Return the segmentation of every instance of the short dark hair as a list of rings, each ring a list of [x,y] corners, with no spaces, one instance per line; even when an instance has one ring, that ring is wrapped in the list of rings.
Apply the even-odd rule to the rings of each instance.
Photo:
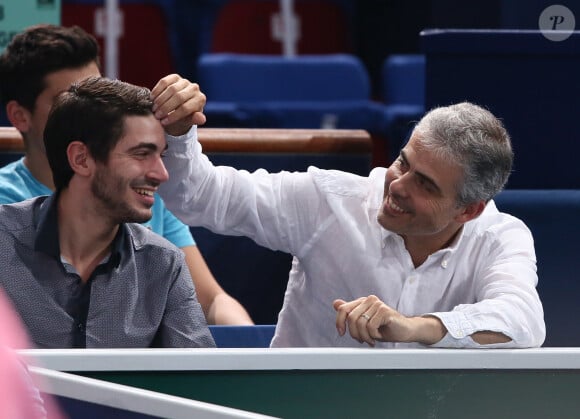
[[[68,161],[67,154],[68,145],[74,141],[80,141],[86,144],[91,155],[96,161],[107,163],[110,152],[124,134],[124,123],[127,116],[145,116],[152,115],[152,102],[149,89],[123,82],[102,77],[91,77],[73,85],[57,97],[49,114],[44,133],[44,142],[48,161],[52,170],[55,187],[58,191],[67,186],[73,175],[73,171]]]
[[[32,112],[37,98],[46,87],[44,78],[49,74],[64,69],[80,68],[94,61],[99,66],[99,47],[95,38],[77,26],[67,27],[44,24],[32,26],[15,36],[8,45],[0,57],[0,99],[4,107],[9,101],[14,100],[27,109]]]

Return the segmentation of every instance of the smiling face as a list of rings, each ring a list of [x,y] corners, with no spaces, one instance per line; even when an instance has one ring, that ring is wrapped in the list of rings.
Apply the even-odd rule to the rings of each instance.
[[[149,220],[152,215],[151,208],[154,202],[154,194],[160,184],[168,179],[168,173],[162,161],[162,156],[167,146],[162,125],[152,114],[148,116],[130,116],[125,118],[123,135],[112,150],[106,163],[95,162],[96,168],[91,184],[91,190],[96,199],[99,206],[99,212],[110,217],[114,223],[133,222],[141,223]]]
[[[425,242],[445,243],[451,239],[462,225],[465,207],[457,207],[457,188],[462,179],[463,172],[460,166],[441,157],[421,146],[418,135],[414,134],[397,159],[388,169],[385,179],[383,202],[378,214],[378,221],[381,226],[404,237],[406,241],[418,239]]]

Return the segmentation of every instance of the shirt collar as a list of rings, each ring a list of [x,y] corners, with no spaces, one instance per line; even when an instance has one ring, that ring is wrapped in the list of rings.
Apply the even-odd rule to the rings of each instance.
[[[60,260],[60,246],[58,230],[58,198],[59,192],[56,192],[48,197],[41,203],[40,208],[36,216],[37,233],[34,245],[34,250],[39,251]],[[121,224],[112,244],[112,252],[106,263],[108,268],[112,269],[119,266],[125,243],[126,243],[128,231],[125,224]]]

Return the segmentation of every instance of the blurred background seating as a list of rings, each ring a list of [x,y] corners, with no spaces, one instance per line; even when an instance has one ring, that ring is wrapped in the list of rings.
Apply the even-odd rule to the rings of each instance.
[[[241,103],[286,102],[311,102],[365,101],[370,100],[370,85],[367,73],[362,63],[356,56],[344,54],[305,55],[289,58],[276,55],[233,54],[205,54],[200,57],[198,64],[198,79],[211,101]]]
[[[210,52],[220,52],[279,55],[283,53],[281,38],[281,33],[283,29],[280,12],[280,2],[269,0],[232,0],[227,2],[219,9],[211,33],[211,41]],[[296,23],[299,27],[299,38],[297,44],[297,52],[302,55],[307,54],[343,53],[353,52],[352,16],[350,12],[352,8],[349,1],[326,0],[293,0],[293,10],[297,18]]]
[[[139,1],[120,1],[119,5],[122,15],[122,35],[119,41],[119,78],[151,89],[161,77],[175,72],[166,16],[162,7],[155,3]],[[62,8],[62,22],[64,26],[78,25],[96,37],[101,49],[101,63],[103,63],[105,18],[102,1],[86,1],[70,2],[63,1]]]
[[[404,141],[410,124],[416,119],[406,103],[398,101],[401,97],[384,92],[416,92],[415,78],[398,79],[396,62],[409,64],[412,57],[422,53],[420,32],[427,28],[532,28],[537,26],[537,14],[550,3],[546,0],[532,0],[524,5],[507,0],[474,0],[468,3],[457,0],[411,0],[403,2],[392,0],[368,1],[342,0],[292,0],[292,15],[297,39],[296,56],[315,54],[320,55],[341,53],[351,54],[361,62],[367,74],[370,90],[369,99],[379,105],[388,105],[379,118],[375,106],[370,111],[370,121],[360,119],[348,124],[348,128],[367,129],[369,122],[373,125],[374,152],[372,165],[386,165],[390,163]],[[120,43],[120,77],[126,81],[151,87],[163,75],[175,71],[198,82],[198,61],[203,54],[224,53],[282,55],[281,0],[118,0],[123,16]],[[95,22],[105,0],[62,0],[62,24],[79,24],[103,41]],[[244,127],[283,127],[280,114],[266,114],[249,122],[246,118]],[[208,126],[227,127],[234,125],[238,119],[225,118],[210,120]],[[580,0],[565,0],[568,7],[580,9]],[[325,119],[325,126],[330,126],[333,121],[332,115]],[[293,110],[299,117],[287,119],[305,120],[298,110]],[[384,82],[392,79],[405,80],[394,84]],[[311,128],[315,125],[311,122],[301,128]],[[406,61],[397,61],[406,56]]]
[[[549,41],[539,30],[515,31],[511,30],[429,30],[422,33],[423,45],[426,56],[426,108],[454,103],[467,100],[483,106],[502,119],[511,137],[515,155],[513,172],[507,184],[507,188],[572,189],[580,187],[580,166],[577,161],[577,156],[580,151],[580,126],[577,121],[580,104],[580,84],[577,79],[580,71],[580,32],[574,32],[567,40],[560,42]]]
[[[355,56],[348,54],[301,55],[289,58],[277,55],[231,54],[210,54],[201,55],[198,64],[198,80],[209,101],[204,109],[210,127],[283,128],[297,128],[364,129],[370,133],[375,145],[385,144],[387,131],[386,113],[383,105],[372,100],[368,74],[362,62]]]
[[[387,57],[383,63],[381,75],[381,98],[386,106],[386,120],[387,132],[385,136],[388,140],[388,160],[391,161],[395,160],[414,127],[414,123],[421,119],[425,112],[425,56],[421,54],[394,54]]]

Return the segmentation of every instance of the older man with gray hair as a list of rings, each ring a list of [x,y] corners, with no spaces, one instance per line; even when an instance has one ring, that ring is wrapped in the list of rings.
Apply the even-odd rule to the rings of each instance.
[[[367,177],[312,167],[305,173],[268,173],[262,170],[250,173],[226,167],[214,167],[202,153],[193,128],[187,138],[171,138],[164,162],[172,176],[160,191],[168,207],[185,223],[205,226],[219,233],[248,236],[264,246],[294,254],[294,262],[272,346],[358,346],[364,343],[379,347],[519,348],[541,346],[545,337],[543,310],[537,291],[536,260],[532,235],[521,220],[498,211],[492,199],[505,186],[511,170],[513,155],[509,136],[501,122],[486,110],[469,102],[432,110],[419,122],[397,159],[389,168],[374,168]]]

